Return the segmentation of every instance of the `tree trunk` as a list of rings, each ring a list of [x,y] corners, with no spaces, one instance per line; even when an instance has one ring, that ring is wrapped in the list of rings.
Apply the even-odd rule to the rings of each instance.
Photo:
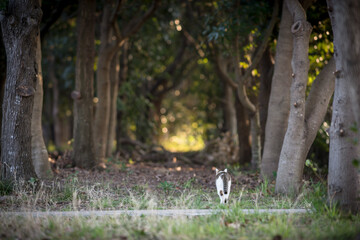
[[[118,52],[114,57],[111,63],[110,70],[110,113],[109,122],[108,135],[107,144],[106,157],[110,157],[112,155],[112,151],[114,146],[114,142],[116,134],[117,116],[117,101],[118,97],[119,81],[119,73],[120,67],[119,56]]]
[[[120,88],[122,84],[126,82],[128,71],[128,55],[129,45],[128,41],[125,41],[122,47],[120,57],[120,61],[119,82],[119,88]],[[117,139],[116,151],[119,152],[121,148],[121,143],[120,139],[126,135],[123,122],[123,110],[121,109],[117,111],[117,115],[116,134],[116,141]],[[123,96],[120,96],[122,102],[125,100]]]
[[[6,76],[6,57],[4,45],[2,40],[2,36],[1,25],[0,26],[0,127],[2,124],[2,115],[3,109],[2,107],[3,103],[4,91]],[[1,140],[0,142],[0,157],[1,155]],[[1,126],[0,128],[0,137],[1,135]]]
[[[100,40],[101,38],[101,43],[98,56],[97,83],[97,93],[98,101],[96,105],[95,121],[94,126],[95,147],[96,157],[99,167],[105,167],[104,164],[106,155],[108,136],[110,116],[110,76],[111,62],[115,54],[115,49],[111,43],[112,33],[111,26],[112,6],[110,2],[106,3],[104,8],[103,13],[100,29],[101,33]]]
[[[11,0],[9,3],[6,16],[0,14],[3,38],[7,57],[7,73],[4,97],[3,108],[2,139],[1,163],[1,179],[13,181],[19,179],[29,179],[36,176],[34,168],[32,164],[31,143],[31,123],[34,100],[35,87],[39,71],[36,64],[37,38],[42,13],[39,1],[17,1]]]
[[[338,203],[343,210],[355,212],[360,211],[360,193],[359,172],[354,163],[360,159],[360,145],[358,140],[360,139],[360,119],[359,115],[360,85],[359,79],[360,73],[360,18],[359,14],[360,8],[360,3],[356,0],[339,1],[327,0],[334,36],[334,51],[336,66],[336,70],[334,73],[336,77],[335,84],[335,91],[333,103],[333,112],[330,133],[330,150],[329,163],[328,186],[328,197],[330,203]]]
[[[248,112],[248,114],[250,117],[250,124],[251,146],[251,167],[254,171],[256,169],[260,166],[261,160],[261,147],[260,132],[260,128],[259,113],[257,108],[250,100],[247,95],[244,80],[239,80],[239,84],[237,90],[237,95],[241,103]],[[240,70],[238,66],[240,61],[238,57],[236,57],[235,66],[235,71],[236,79],[241,79],[240,74]]]
[[[251,163],[251,146],[249,141],[250,129],[249,123],[249,119],[246,113],[245,109],[238,98],[235,98],[235,102],[237,121],[237,131],[239,146],[239,151],[238,155],[239,161],[238,161],[240,165],[244,166]]]
[[[283,146],[281,151],[275,189],[276,193],[293,194],[297,194],[301,186],[303,171],[307,153],[316,136],[316,134],[323,121],[334,87],[334,78],[331,73],[333,69],[333,60],[331,60],[318,76],[314,83],[306,103],[305,100],[306,88],[308,79],[309,61],[308,55],[309,41],[312,28],[310,24],[306,20],[305,12],[300,3],[296,0],[288,0],[286,2],[289,10],[294,17],[294,23],[291,29],[294,36],[292,65],[293,73],[293,82],[291,88],[290,103],[291,101],[288,127],[285,136]]]
[[[224,96],[225,100],[224,107],[224,115],[225,131],[230,133],[235,141],[236,142],[237,131],[236,114],[235,106],[233,89],[230,85],[225,82],[224,83],[224,92],[225,92]]]
[[[105,168],[104,162],[107,149],[109,127],[110,115],[110,70],[111,62],[126,40],[133,34],[137,32],[144,23],[153,13],[157,7],[159,0],[154,0],[150,8],[141,16],[135,16],[129,21],[127,25],[123,26],[123,32],[118,28],[117,19],[118,12],[121,8],[123,2],[118,1],[115,7],[112,0],[108,0],[105,4],[102,17],[100,29],[101,33],[100,36],[101,43],[99,53],[97,77],[97,86],[98,102],[96,108],[94,130],[96,143],[95,148],[99,168]]]
[[[261,174],[263,178],[274,179],[278,168],[278,163],[283,142],[287,127],[288,121],[290,101],[291,72],[291,62],[293,46],[293,39],[291,31],[292,18],[284,0],[282,11],[282,14],[275,58],[274,74],[272,80],[271,91],[268,108],[268,114],[266,124],[264,146],[261,168]]]
[[[31,126],[32,140],[32,160],[37,176],[41,178],[48,178],[52,176],[52,172],[48,158],[48,153],[45,144],[43,136],[42,125],[42,120],[43,98],[43,82],[41,61],[42,61],[40,36],[38,34],[37,41],[37,45],[36,60],[38,72],[38,76],[36,82],[36,89],[34,97],[34,104],[33,109]]]
[[[261,163],[261,131],[259,113],[258,109],[257,108],[255,113],[251,113],[250,122],[251,145],[251,151],[252,155],[251,162],[251,168],[254,170],[258,169]]]
[[[77,167],[90,169],[96,166],[96,162],[93,132],[93,105],[94,87],[93,89],[94,74],[93,65],[94,67],[95,48],[94,44],[95,38],[95,0],[79,0],[79,11],[77,31],[77,45],[76,72],[76,77],[75,90],[72,94],[74,101],[74,133],[73,158]]]
[[[53,98],[52,105],[52,110],[53,128],[54,134],[53,139],[54,137],[54,143],[57,149],[59,149],[63,146],[63,142],[61,136],[63,130],[61,127],[61,122],[59,114],[59,87],[58,80],[55,73],[55,57],[51,52],[50,55],[48,59],[48,67],[49,79],[52,83],[52,94]]]
[[[260,81],[259,98],[258,96],[259,104],[259,112],[261,132],[261,146],[264,146],[265,136],[265,128],[267,119],[270,94],[272,77],[274,66],[272,58],[269,47],[268,47],[264,53],[261,60],[259,64]]]

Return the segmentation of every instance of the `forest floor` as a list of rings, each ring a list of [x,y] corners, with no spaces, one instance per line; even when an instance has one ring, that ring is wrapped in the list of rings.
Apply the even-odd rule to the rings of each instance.
[[[54,179],[42,182],[32,181],[17,184],[10,190],[3,185],[0,189],[0,217],[5,220],[0,222],[0,239],[172,239],[354,239],[360,235],[360,216],[343,214],[334,207],[326,204],[326,187],[319,181],[314,181],[310,178],[305,179],[301,194],[296,197],[285,197],[274,194],[274,182],[261,181],[257,172],[241,171],[237,167],[227,166],[232,176],[232,189],[228,206],[220,205],[215,186],[215,172],[212,166],[189,165],[174,159],[168,162],[156,163],[148,162],[144,163],[109,160],[105,171],[88,171],[70,167],[56,168]],[[211,215],[190,217],[184,216],[125,215],[98,216],[94,215],[80,216],[58,216],[38,217],[31,215],[18,216],[6,215],[5,212],[34,211],[105,211],[128,210],[175,210],[178,209],[197,209],[210,210],[217,213]],[[252,214],[246,214],[243,209],[311,209],[311,212],[298,214],[280,213],[274,214],[257,211]]]

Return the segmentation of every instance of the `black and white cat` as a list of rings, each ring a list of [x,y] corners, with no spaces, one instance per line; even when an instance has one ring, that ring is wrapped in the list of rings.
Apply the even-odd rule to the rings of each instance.
[[[228,173],[226,168],[224,171],[219,171],[217,168],[216,170],[216,182],[217,192],[220,198],[220,202],[221,204],[228,203],[229,193],[230,195],[231,181],[231,177],[229,173]]]

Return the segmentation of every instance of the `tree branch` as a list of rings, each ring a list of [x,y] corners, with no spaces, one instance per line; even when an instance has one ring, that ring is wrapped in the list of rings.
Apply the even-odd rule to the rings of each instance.
[[[118,0],[114,9],[113,14],[112,12],[110,19],[109,19],[110,21],[111,26],[116,20],[116,18],[118,14],[121,7],[125,1],[119,0]]]
[[[192,37],[190,33],[184,29],[182,31],[184,35],[190,43],[194,45],[196,49],[198,54],[200,57],[204,57],[205,55],[205,54],[201,46],[196,40],[194,37]]]
[[[335,71],[335,61],[333,57],[326,66],[322,70],[316,78],[312,85],[311,90],[308,97],[306,101],[305,118],[306,126],[308,130],[309,136],[307,141],[313,142],[317,132],[323,121],[325,115],[332,95],[334,91],[335,83],[335,75],[333,74]]]
[[[304,9],[301,4],[300,4],[298,0],[285,0],[286,3],[289,10],[289,11],[293,17],[293,23],[295,23],[297,22],[305,19],[306,21],[306,13]]]
[[[269,40],[270,37],[273,31],[274,27],[278,20],[279,4],[279,0],[275,0],[275,4],[273,10],[271,19],[269,24],[263,36],[263,39],[260,45],[257,49],[252,59],[252,61],[251,65],[247,68],[245,73],[244,76],[244,81],[246,82],[249,78],[252,72],[257,66],[258,65],[265,50],[268,44]]]
[[[217,48],[214,45],[210,46],[211,50],[212,50],[213,56],[212,58],[215,66],[215,70],[220,79],[225,82],[234,89],[236,89],[238,88],[238,84],[234,81],[231,78],[228,74],[223,64],[223,62],[221,58]]]
[[[250,100],[247,95],[245,83],[245,78],[241,76],[239,63],[240,63],[239,53],[238,34],[237,35],[235,39],[234,48],[235,55],[233,58],[233,62],[235,69],[235,79],[236,77],[238,84],[239,82],[237,89],[237,95],[242,105],[252,113],[250,114],[255,114],[256,112],[256,107]]]
[[[123,39],[127,39],[129,37],[133,34],[137,32],[147,19],[153,14],[157,7],[160,0],[153,0],[151,7],[147,10],[143,16],[139,16],[135,17],[132,19],[130,21],[124,29],[124,30],[122,33],[122,35]]]

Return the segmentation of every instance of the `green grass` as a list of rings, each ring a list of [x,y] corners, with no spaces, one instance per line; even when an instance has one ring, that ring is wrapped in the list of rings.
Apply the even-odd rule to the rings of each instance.
[[[284,239],[354,239],[360,230],[360,216],[353,216],[339,215],[335,218],[328,215],[324,212],[304,214],[258,214],[244,215],[239,207],[231,209],[234,211],[210,216],[192,217],[156,217],[152,216],[132,217],[128,216],[108,217],[75,217],[71,218],[63,217],[36,218],[28,217],[11,217],[0,223],[1,238],[38,239],[272,239],[276,236],[280,236]]]
[[[197,184],[195,179],[190,179],[182,183],[162,181],[155,188],[151,188],[146,184],[129,185],[103,181],[95,182],[84,182],[75,174],[65,179],[35,185],[19,183],[11,187],[11,192],[6,185],[2,186],[3,195],[7,193],[6,199],[0,203],[0,218],[5,219],[1,215],[1,211],[22,210],[58,210],[62,211],[75,210],[153,209],[232,209],[229,211],[210,216],[192,217],[158,217],[150,216],[132,217],[128,216],[110,217],[50,217],[46,218],[22,217],[8,217],[0,223],[0,239],[272,239],[276,236],[285,239],[354,239],[360,232],[360,215],[347,215],[342,213],[334,206],[327,206],[326,201],[326,187],[321,183],[305,182],[300,194],[296,197],[282,197],[274,194],[274,184],[266,181],[260,183],[254,188],[249,188],[233,189],[230,196],[230,201],[228,205],[220,205],[215,189],[203,189]],[[255,209],[280,208],[305,208],[312,209],[312,213],[302,214],[256,214],[244,215],[241,210],[246,208]]]

